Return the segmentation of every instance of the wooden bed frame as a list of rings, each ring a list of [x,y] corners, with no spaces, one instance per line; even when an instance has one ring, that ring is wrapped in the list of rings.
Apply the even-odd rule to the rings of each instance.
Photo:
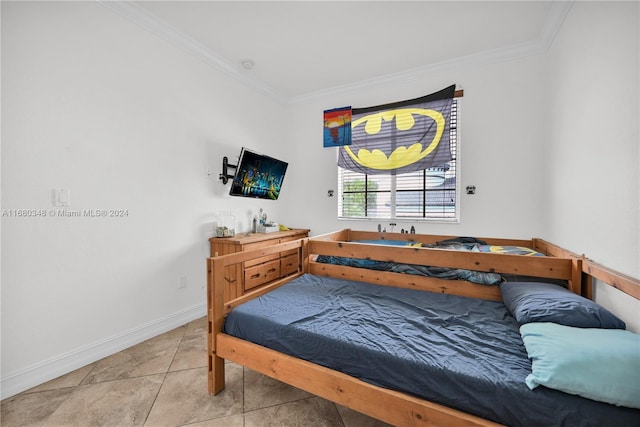
[[[640,299],[640,281],[618,273],[542,240],[484,239],[488,244],[526,246],[551,256],[543,257],[453,251],[438,249],[373,245],[351,242],[355,240],[389,239],[431,243],[450,237],[412,234],[362,232],[343,230],[338,232],[281,244],[258,250],[215,257],[207,259],[208,277],[208,388],[210,394],[218,394],[225,386],[225,358],[275,379],[388,423],[400,426],[494,426],[499,424],[470,414],[399,392],[372,385],[345,374],[222,333],[224,318],[234,307],[268,292],[306,273],[394,286],[448,293],[493,300],[501,300],[499,287],[479,285],[463,281],[453,281],[318,263],[314,261],[316,254],[341,256],[426,265],[460,268],[567,280],[571,291],[584,294],[583,279],[590,285],[592,278],[596,278]],[[299,260],[299,270],[288,277],[277,280],[230,301],[224,301],[225,267],[264,256],[297,249]]]
[[[479,237],[489,245],[525,247],[547,255],[547,257],[533,257],[492,253],[464,252],[418,247],[407,248],[401,247],[355,243],[364,240],[382,240],[405,241],[412,243],[432,244],[440,241],[454,238],[455,236],[372,232],[346,229],[311,238],[312,245],[311,254],[318,254],[387,261],[394,261],[410,264],[437,266],[506,274],[567,280],[569,289],[581,295],[581,257],[536,237],[530,240]],[[353,280],[426,290],[494,300],[501,300],[499,289],[494,286],[477,285],[469,283],[464,287],[459,286],[459,281],[417,276],[407,279],[406,275],[400,275],[396,273],[378,272],[373,275],[370,271],[357,268],[312,262],[309,266],[309,273],[317,275],[343,278]]]

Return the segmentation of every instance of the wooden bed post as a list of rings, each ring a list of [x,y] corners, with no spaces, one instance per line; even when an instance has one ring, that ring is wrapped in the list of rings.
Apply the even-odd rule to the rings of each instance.
[[[301,247],[298,249],[299,253],[300,261],[300,271],[303,273],[309,273],[309,256],[310,256],[308,248],[309,243],[309,239],[305,237],[302,241]]]
[[[208,272],[207,287],[208,314],[208,392],[214,395],[223,390],[225,386],[225,364],[224,359],[217,356],[216,351],[216,335],[222,331],[224,316],[224,289],[225,285],[224,268],[224,264],[222,260],[214,258],[207,259]]]
[[[593,285],[594,285],[592,276],[588,274],[583,272],[582,279],[582,296],[583,296],[591,300],[593,300]]]
[[[571,282],[569,286],[571,291],[579,295],[583,295],[582,276],[582,258],[572,258],[572,263]]]
[[[569,290],[579,295],[586,296],[591,300],[591,293],[585,293],[585,289],[583,283],[584,278],[582,273],[583,267],[582,267],[585,257],[546,241],[546,240],[539,238],[532,238],[532,248],[549,256],[564,258],[568,258],[572,260],[571,269],[571,278],[568,285]]]

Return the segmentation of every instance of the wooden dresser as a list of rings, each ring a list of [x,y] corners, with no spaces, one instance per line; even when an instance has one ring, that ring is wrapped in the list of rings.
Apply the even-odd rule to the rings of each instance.
[[[225,301],[241,296],[247,291],[298,271],[299,266],[297,250],[274,254],[226,268],[225,275],[227,282],[225,290]],[[232,237],[218,238],[214,237],[209,239],[211,257],[263,248],[277,244],[308,237],[310,229],[292,229],[287,231],[280,231],[268,233],[243,233]]]

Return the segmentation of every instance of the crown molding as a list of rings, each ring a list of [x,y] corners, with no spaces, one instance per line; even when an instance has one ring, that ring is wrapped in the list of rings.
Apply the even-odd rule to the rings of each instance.
[[[368,89],[375,86],[416,79],[429,74],[458,68],[503,62],[535,55],[546,53],[552,45],[553,41],[572,5],[574,0],[568,1],[553,1],[550,9],[540,34],[537,39],[530,41],[479,52],[445,61],[396,73],[389,74],[353,83],[337,86],[314,92],[290,98],[287,103],[291,104],[302,103],[333,94]]]
[[[396,73],[389,74],[361,81],[333,87],[293,97],[286,97],[269,85],[244,73],[238,68],[201,43],[187,35],[134,2],[117,0],[95,0],[100,4],[153,33],[218,70],[264,95],[281,105],[291,105],[309,101],[334,94],[369,88],[379,85],[415,79],[431,73],[467,66],[501,62],[541,54],[548,51],[574,1],[552,1],[550,9],[538,38],[532,41],[515,44],[496,49],[479,52],[473,54]]]
[[[513,45],[497,49],[484,51],[429,65],[395,73],[388,74],[357,82],[333,87],[307,94],[290,98],[288,103],[293,104],[306,102],[315,99],[338,93],[344,93],[357,90],[369,89],[376,86],[417,79],[430,74],[464,67],[501,62],[538,54],[543,52],[538,41],[533,41]]]
[[[132,1],[110,0],[95,0],[101,5],[117,13],[133,23],[138,25],[204,62],[245,85],[254,89],[281,104],[285,104],[287,100],[283,97],[272,87],[242,72],[228,61],[204,45]]]
[[[556,36],[575,0],[563,0],[561,1],[554,1],[552,2],[550,11],[545,21],[539,37],[539,41],[541,44],[544,52],[548,51],[551,47]]]

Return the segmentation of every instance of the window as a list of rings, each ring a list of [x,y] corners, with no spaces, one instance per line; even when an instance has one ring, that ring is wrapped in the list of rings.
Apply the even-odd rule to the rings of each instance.
[[[457,154],[458,150],[458,101],[454,98],[451,110],[451,116],[449,124],[449,141],[452,160],[441,165],[413,172],[395,175],[372,175],[361,173],[338,167],[338,217],[342,219],[399,219],[422,220],[457,221],[459,215]]]

